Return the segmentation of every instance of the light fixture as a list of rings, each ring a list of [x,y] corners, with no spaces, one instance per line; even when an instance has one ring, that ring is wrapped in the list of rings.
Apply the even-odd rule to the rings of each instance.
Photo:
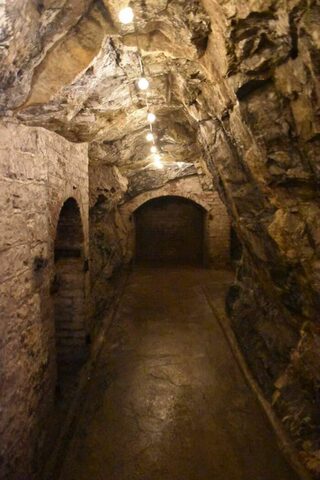
[[[151,145],[150,152],[154,154],[158,152],[158,150],[156,146],[154,144],[152,147]]]
[[[154,155],[154,159],[153,163],[156,168],[159,169],[163,169],[163,163],[162,163],[160,155]]]
[[[153,133],[149,132],[148,132],[146,136],[146,140],[150,142],[154,141],[154,137]]]
[[[138,81],[138,86],[140,90],[147,90],[149,86],[149,82],[145,77],[141,77]]]
[[[120,11],[118,16],[121,23],[126,25],[131,23],[132,22],[134,18],[134,14],[132,8],[128,7],[124,8]]]
[[[148,113],[147,119],[149,123],[154,123],[156,119],[156,117],[154,113],[150,112],[151,113]]]

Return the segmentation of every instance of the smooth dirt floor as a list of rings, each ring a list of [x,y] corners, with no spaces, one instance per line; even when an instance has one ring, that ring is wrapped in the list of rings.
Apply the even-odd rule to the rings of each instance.
[[[294,480],[298,478],[287,463],[277,445],[276,438],[256,398],[246,383],[220,327],[209,306],[203,291],[204,286],[215,303],[221,307],[230,276],[227,272],[190,268],[137,268],[130,277],[117,313],[110,328],[97,364],[89,383],[87,397],[65,456],[60,480]]]

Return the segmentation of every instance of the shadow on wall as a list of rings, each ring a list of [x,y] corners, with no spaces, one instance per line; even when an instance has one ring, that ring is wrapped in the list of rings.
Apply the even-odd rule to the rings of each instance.
[[[177,196],[165,196],[147,201],[134,212],[134,218],[136,231],[135,242],[135,262],[162,265],[175,264],[204,265],[206,256],[205,225],[206,210],[191,200]]]

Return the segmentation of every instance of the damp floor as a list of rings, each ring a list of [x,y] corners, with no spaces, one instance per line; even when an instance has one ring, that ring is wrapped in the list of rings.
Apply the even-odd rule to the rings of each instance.
[[[278,448],[276,438],[258,402],[244,379],[221,329],[207,301],[204,289],[208,291],[217,311],[223,307],[226,288],[231,279],[229,273],[195,268],[138,268],[131,274],[117,313],[110,328],[96,366],[91,376],[85,400],[62,464],[60,480],[298,480]]]

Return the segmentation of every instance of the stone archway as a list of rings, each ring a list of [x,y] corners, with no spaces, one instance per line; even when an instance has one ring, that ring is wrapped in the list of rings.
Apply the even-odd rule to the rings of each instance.
[[[58,391],[68,376],[75,373],[86,357],[87,353],[86,339],[85,298],[84,246],[84,238],[80,210],[75,198],[70,198],[64,203],[60,213],[57,228],[54,249],[55,278],[54,285],[54,309],[57,379],[57,385]]]
[[[149,200],[135,210],[134,214],[136,237],[135,246],[135,256],[137,262],[144,263],[171,264],[197,264],[199,265],[204,263],[205,244],[205,210],[193,201],[179,196],[172,196],[163,196]]]
[[[138,210],[143,204],[153,199],[168,196],[176,196],[193,202],[205,211],[205,250],[204,255],[206,264],[218,267],[229,264],[230,258],[230,253],[229,249],[230,241],[230,221],[225,207],[216,191],[203,191],[203,190],[198,178],[193,177],[189,177],[171,182],[158,189],[155,189],[141,194],[131,199],[122,205],[120,209],[119,223],[122,233],[120,240],[122,249],[125,255],[125,260],[128,264],[134,257],[136,232],[135,229],[134,212]]]

